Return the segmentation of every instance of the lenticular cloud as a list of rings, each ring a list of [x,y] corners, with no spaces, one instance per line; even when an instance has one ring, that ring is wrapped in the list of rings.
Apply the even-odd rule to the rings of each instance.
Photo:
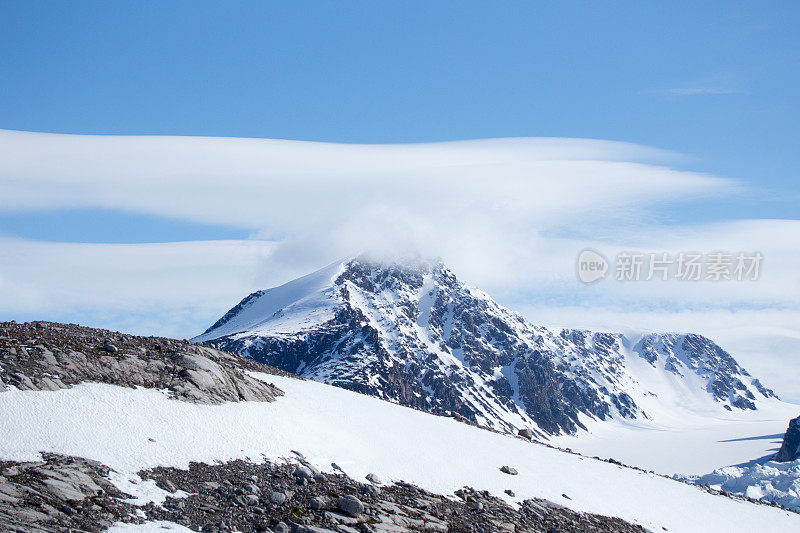
[[[500,139],[405,145],[355,145],[277,140],[189,137],[64,135],[1,131],[0,140],[0,210],[87,208],[115,209],[287,234],[294,234],[345,226],[352,220],[377,226],[390,235],[398,226],[404,232],[417,227],[451,225],[466,217],[492,219],[496,230],[523,221],[552,223],[554,217],[596,210],[600,204],[605,212],[675,198],[717,193],[733,186],[728,180],[652,164],[677,160],[673,154],[632,144],[592,140],[545,138]]]

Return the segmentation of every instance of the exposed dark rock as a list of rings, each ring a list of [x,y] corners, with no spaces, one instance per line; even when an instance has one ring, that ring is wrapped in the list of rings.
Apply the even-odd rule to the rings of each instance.
[[[527,428],[525,428],[519,430],[518,435],[528,439],[533,439],[534,437],[534,433],[531,429]]]
[[[800,458],[800,417],[791,420],[783,439],[781,447],[775,457],[775,461],[782,462],[786,462],[793,461]]]

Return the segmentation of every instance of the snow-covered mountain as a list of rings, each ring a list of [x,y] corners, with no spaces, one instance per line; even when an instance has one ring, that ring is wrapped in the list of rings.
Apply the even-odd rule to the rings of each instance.
[[[249,295],[196,339],[300,375],[435,413],[453,412],[482,425],[510,432],[529,427],[542,436],[574,432],[590,419],[652,419],[662,412],[722,413],[730,411],[757,409],[762,402],[775,402],[776,396],[708,338],[692,334],[652,333],[633,335],[533,326],[483,292],[464,285],[441,262],[420,260],[390,261],[362,257],[334,264],[281,286]]]

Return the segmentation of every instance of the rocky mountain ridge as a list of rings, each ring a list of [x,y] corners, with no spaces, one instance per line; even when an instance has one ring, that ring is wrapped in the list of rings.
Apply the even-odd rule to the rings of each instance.
[[[378,261],[365,256],[331,266],[279,287],[250,294],[195,340],[310,378],[436,413],[455,413],[486,426],[510,432],[531,427],[539,436],[575,432],[588,419],[647,419],[664,401],[694,396],[702,409],[753,410],[759,402],[777,398],[718,345],[700,335],[648,333],[632,338],[621,334],[535,326],[497,303],[481,291],[467,287],[439,261],[416,260],[409,262]]]

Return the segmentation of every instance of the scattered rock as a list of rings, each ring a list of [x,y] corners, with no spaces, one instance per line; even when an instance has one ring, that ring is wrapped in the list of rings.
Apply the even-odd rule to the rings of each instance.
[[[297,465],[237,460],[222,464],[190,463],[188,469],[160,467],[138,473],[144,480],[152,480],[160,487],[176,486],[187,493],[181,497],[168,496],[162,506],[149,505],[137,508],[123,501],[128,498],[105,479],[108,469],[96,463],[75,458],[45,456],[45,460],[34,463],[0,462],[0,513],[0,531],[86,531],[97,532],[106,530],[113,522],[150,521],[163,520],[180,524],[192,529],[222,532],[298,531],[316,533],[335,531],[343,533],[364,532],[439,531],[469,532],[558,531],[576,533],[606,531],[640,533],[642,529],[619,519],[575,512],[543,500],[525,500],[517,509],[486,491],[465,487],[456,491],[460,501],[428,492],[408,483],[383,484],[380,488],[369,482],[358,482],[343,474],[328,474],[325,481],[298,486],[294,475]],[[53,477],[70,480],[86,497],[82,500],[60,500],[41,482]],[[41,504],[19,506],[34,489],[45,499],[37,499]],[[373,495],[362,501],[354,495],[363,492]],[[338,499],[331,496],[349,494]]]
[[[500,468],[501,473],[502,472],[511,475],[516,475],[519,473],[518,472],[515,468],[505,465]]]
[[[382,483],[380,479],[377,475],[376,475],[372,473],[366,475],[366,479],[372,483],[376,484],[380,484]]]

